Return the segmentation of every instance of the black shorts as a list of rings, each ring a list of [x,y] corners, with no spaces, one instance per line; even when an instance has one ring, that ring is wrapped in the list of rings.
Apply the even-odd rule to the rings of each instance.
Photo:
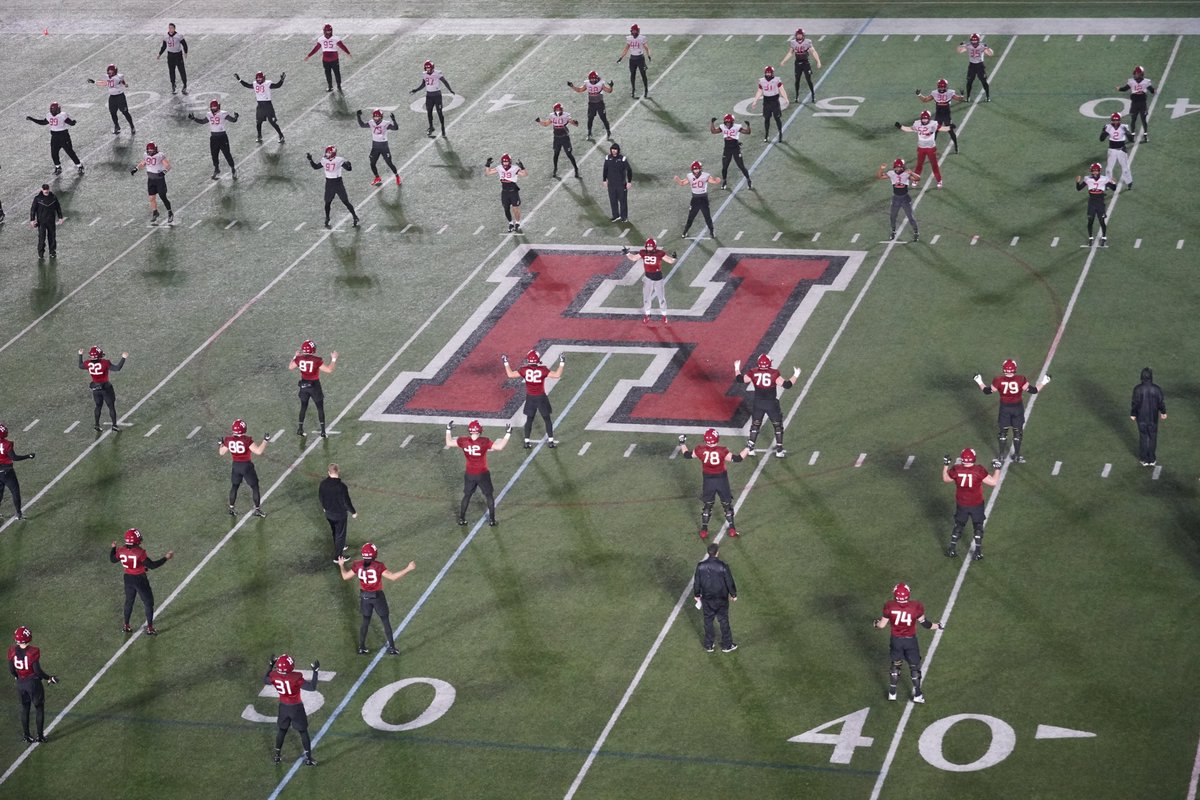
[[[701,500],[705,503],[712,503],[715,496],[720,498],[722,502],[727,504],[732,502],[732,495],[727,472],[719,475],[704,475],[703,479]]]
[[[921,663],[921,657],[918,643],[916,637],[900,637],[892,636],[890,647],[890,655],[892,662],[905,661],[914,668],[919,668]]]
[[[998,428],[1002,431],[1010,427],[1016,430],[1021,430],[1025,421],[1024,412],[1024,408],[1022,403],[1014,403],[1010,404],[1002,403],[1000,407],[998,421]]]
[[[373,592],[360,592],[360,612],[363,617],[369,618],[373,612],[379,615],[382,620],[389,620],[389,607],[384,592],[381,590]]]
[[[1106,212],[1104,195],[1089,195],[1087,211],[1088,215],[1093,216],[1105,217]]]
[[[114,112],[119,111],[128,112],[128,107],[126,94],[123,92],[115,95],[109,95],[108,102],[109,109]]]
[[[944,127],[949,127],[952,123],[951,111],[949,106],[935,106],[934,119],[935,121]]]
[[[256,122],[262,122],[268,120],[274,120],[276,116],[272,101],[258,101],[256,111]]]
[[[491,496],[495,493],[489,470],[478,474],[464,473],[464,495],[472,494],[477,487],[487,496]]]
[[[644,55],[630,55],[629,60],[630,69],[640,69],[644,70],[646,62]]]
[[[806,58],[797,58],[795,62],[795,71],[797,75],[808,73],[811,76],[811,66],[810,61]]]
[[[752,410],[752,421],[760,423],[764,415],[777,425],[782,425],[782,416],[780,402],[778,398],[768,398],[760,399],[756,397],[753,401]]]
[[[956,511],[954,517],[956,523],[964,525],[969,519],[975,525],[982,526],[985,520],[984,505],[968,506],[956,506]]]
[[[299,732],[308,732],[308,720],[306,711],[302,703],[294,704],[287,704],[280,702],[277,719],[278,727],[283,730],[293,727]]]
[[[231,479],[233,486],[239,486],[244,481],[251,487],[257,488],[259,484],[258,477],[254,465],[252,461],[235,461],[232,466]]]
[[[442,107],[443,103],[443,99],[441,91],[426,92],[425,103],[426,110],[433,110]]]
[[[552,411],[548,395],[531,395],[527,394],[524,406],[524,412],[527,417],[540,413],[547,417],[553,412]]]
[[[769,114],[778,114],[781,108],[779,95],[775,95],[771,96],[763,96],[763,111],[764,115]]]
[[[519,187],[514,183],[502,184],[501,191],[501,200],[503,204],[514,207],[520,207],[521,203],[520,200]]]
[[[307,398],[317,402],[323,402],[324,399],[322,386],[319,380],[313,381],[308,381],[301,379],[298,383],[299,390],[298,395],[301,400]]]
[[[975,78],[986,78],[986,67],[984,62],[980,62],[978,63],[969,63],[967,75],[968,80]]]
[[[147,173],[148,178],[147,187],[148,196],[160,195],[165,196],[167,189],[165,175],[158,173]]]

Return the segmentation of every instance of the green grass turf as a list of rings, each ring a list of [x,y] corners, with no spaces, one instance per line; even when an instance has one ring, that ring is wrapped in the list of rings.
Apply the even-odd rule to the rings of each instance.
[[[780,37],[676,35],[653,44],[654,103],[630,104],[618,37],[351,36],[345,97],[326,98],[318,65],[299,63],[307,38],[256,33],[193,39],[191,98],[171,97],[149,38],[38,37],[16,73],[28,85],[88,58],[10,109],[19,118],[58,98],[81,123],[71,132],[89,173],[55,182],[69,217],[56,263],[37,264],[21,220],[28,195],[46,176],[46,130],[16,121],[4,129],[23,160],[6,162],[5,313],[0,331],[0,408],[19,449],[39,456],[18,466],[31,518],[0,533],[4,619],[31,626],[60,685],[48,688],[51,719],[121,647],[119,570],[107,561],[107,544],[132,524],[144,530],[152,556],[173,548],[178,556],[151,578],[160,604],[238,526],[160,617],[158,639],[138,638],[5,783],[28,796],[268,796],[286,773],[268,762],[273,725],[244,721],[246,704],[273,717],[275,701],[256,697],[266,656],[284,650],[335,673],[312,720],[314,734],[348,700],[316,751],[323,765],[289,780],[286,797],[398,790],[429,797],[563,797],[683,593],[697,558],[698,464],[669,457],[673,436],[586,430],[614,383],[644,370],[642,356],[574,354],[553,394],[562,447],[529,454],[515,445],[490,459],[498,490],[518,474],[495,531],[456,528],[462,456],[442,448],[441,425],[383,424],[359,418],[397,372],[422,368],[493,289],[484,279],[512,250],[483,157],[511,151],[532,173],[522,183],[530,243],[613,245],[667,233],[684,258],[666,290],[673,307],[697,298],[689,284],[716,248],[677,241],[688,195],[671,181],[694,157],[719,170],[720,145],[705,122],[751,96],[759,68],[784,52]],[[756,193],[738,191],[716,220],[722,246],[863,249],[867,256],[847,291],[826,294],[784,362],[818,374],[788,428],[789,459],[732,466],[734,492],[755,481],[738,513],[743,538],[723,548],[743,595],[732,611],[738,653],[704,655],[697,613],[683,606],[576,796],[869,797],[903,710],[886,702],[886,634],[867,628],[895,580],[908,580],[932,617],[942,618],[961,566],[940,556],[954,505],[937,459],[967,445],[991,453],[996,403],[969,382],[1011,356],[1037,376],[1089,257],[1082,242],[1085,201],[1072,180],[1103,153],[1096,120],[1077,112],[1142,62],[1158,83],[1177,42],[1175,36],[1052,36],[990,36],[995,103],[955,107],[963,153],[944,160],[945,189],[925,189],[916,210],[924,243],[886,249],[888,186],[872,177],[877,164],[915,156],[913,137],[892,129],[921,110],[911,91],[944,76],[961,89],[963,62],[943,36],[824,37],[818,97],[863,97],[853,117],[818,117],[806,106],[754,171]],[[911,715],[884,784],[883,797],[1179,796],[1189,778],[1197,726],[1182,680],[1197,651],[1186,636],[1196,571],[1196,384],[1190,375],[1190,254],[1198,237],[1185,170],[1197,115],[1172,116],[1169,107],[1200,75],[1191,38],[1183,39],[1153,115],[1154,142],[1136,151],[1137,187],[1113,208],[1110,249],[1096,253],[1025,434],[1029,464],[1009,469],[988,525],[988,559],[970,567],[928,674],[929,703]],[[357,589],[336,577],[314,488],[329,460],[340,462],[362,515],[350,525],[352,547],[373,539],[391,569],[415,559],[417,571],[387,591],[397,626],[454,559],[398,640],[403,656],[383,659],[346,698],[372,659],[355,655]],[[549,133],[531,122],[558,99],[582,116],[586,104],[561,84],[595,67],[616,80],[608,115],[636,173],[628,235],[608,224],[597,151],[580,162],[584,181],[551,181]],[[927,763],[918,745],[931,723],[962,713],[991,715],[1012,726],[1017,743],[1010,757],[977,772],[949,772]],[[233,521],[223,513],[229,467],[214,443],[237,415],[258,435],[286,431],[257,461],[270,517]],[[457,699],[437,722],[406,732],[379,732],[363,721],[364,702],[391,683],[418,676],[449,682]],[[325,384],[334,437],[297,442],[291,353],[306,336],[342,355]],[[129,429],[95,442],[76,349],[96,343],[132,357],[114,381]],[[1169,399],[1157,479],[1139,465],[1125,401],[1142,365],[1153,365]],[[346,183],[364,227],[321,232],[321,178],[302,159],[330,142],[356,164]],[[430,145],[407,93],[424,58],[435,59],[467,102],[447,113],[451,138]],[[206,130],[180,118],[216,93],[244,117],[230,132],[241,181],[210,187]],[[102,94],[81,82],[111,60],[158,98],[134,112],[139,138],[111,137]],[[148,135],[169,153],[176,228],[149,230],[142,181],[126,173]],[[398,105],[392,150],[406,183],[370,193],[366,141],[353,110]],[[251,94],[231,81],[258,68],[289,75],[275,102],[289,142],[254,148]],[[787,739],[865,707],[870,745],[835,765],[830,748]],[[990,748],[984,726],[964,721],[944,736],[943,756],[967,764]],[[415,719],[434,697],[422,683],[398,692],[382,711],[390,725]],[[445,4],[463,16],[570,13],[566,7]],[[914,15],[911,5],[824,4],[829,16]],[[1096,732],[1092,739],[1035,741],[1039,723]],[[1093,4],[1054,4],[1038,16],[1112,13]],[[729,13],[725,7],[662,5],[660,16]],[[752,116],[746,163],[761,156],[760,117]],[[4,769],[24,751],[16,735],[0,740]],[[778,5],[746,4],[738,14],[784,17]],[[1178,7],[1147,3],[1127,13],[1178,13]],[[98,770],[115,753],[154,754]],[[530,103],[488,111],[501,94]],[[622,306],[638,303],[634,286],[612,296]],[[979,13],[947,3],[935,17]],[[581,130],[572,131],[577,159],[588,152]],[[612,17],[645,10],[608,3]]]

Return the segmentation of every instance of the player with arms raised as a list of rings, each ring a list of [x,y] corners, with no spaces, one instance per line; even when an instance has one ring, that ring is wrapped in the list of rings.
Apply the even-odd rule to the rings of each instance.
[[[353,170],[350,161],[338,155],[336,146],[330,145],[325,148],[323,157],[320,162],[315,161],[310,153],[306,153],[306,157],[311,167],[315,170],[323,170],[326,179],[324,196],[325,228],[331,228],[330,215],[332,200],[337,196],[352,215],[353,227],[358,227],[359,219],[354,208],[348,198],[342,176],[343,170],[347,172]]]
[[[724,146],[722,160],[722,168],[721,185],[723,190],[729,190],[727,179],[728,168],[731,161],[735,162],[746,179],[748,188],[753,190],[752,180],[742,158],[740,136],[751,132],[751,127],[748,121],[738,124],[732,114],[725,114],[719,127],[715,116],[710,119],[710,133],[723,136]]]
[[[739,453],[735,454],[719,444],[720,438],[716,430],[711,428],[704,433],[704,443],[690,451],[686,444],[686,436],[681,434],[679,440],[680,451],[685,458],[697,458],[701,463],[703,476],[701,528],[699,534],[701,539],[708,538],[708,528],[715,497],[721,500],[730,538],[739,536],[735,526],[733,498],[726,466],[728,462],[741,462],[749,455],[749,448],[745,448]]]
[[[394,112],[390,116],[390,122],[384,120],[382,109],[375,109],[372,113],[371,123],[367,123],[362,118],[362,110],[357,110],[356,115],[359,128],[371,128],[372,142],[370,160],[370,164],[373,174],[372,186],[379,186],[382,182],[377,166],[381,156],[393,172],[396,185],[401,185],[401,179],[391,157],[388,135],[389,131],[398,130],[398,125]]]
[[[951,104],[955,102],[964,102],[965,98],[948,86],[948,82],[944,78],[938,80],[936,86],[937,88],[928,95],[923,95],[919,89],[915,90],[918,97],[924,103],[935,102],[934,120],[939,126],[938,130],[947,130],[956,155],[959,151],[958,142],[956,134],[956,125],[952,122],[951,109]]]
[[[667,323],[665,293],[665,283],[662,267],[663,263],[674,264],[676,259],[675,252],[669,255],[663,250],[659,248],[654,238],[648,238],[640,251],[630,253],[628,248],[623,248],[623,253],[629,261],[641,261],[644,269],[643,280],[643,324],[649,324],[651,303],[656,299],[663,323]]]
[[[974,532],[974,560],[983,559],[982,544],[985,522],[983,487],[997,485],[1002,463],[998,458],[992,462],[993,472],[989,474],[987,469],[976,463],[975,449],[965,448],[956,463],[949,455],[945,455],[942,476],[943,482],[956,484],[956,509],[950,542],[945,554],[951,558],[957,557],[957,544],[968,520],[972,521]]]
[[[599,117],[605,128],[607,139],[612,140],[611,129],[606,113],[604,98],[604,93],[611,93],[613,88],[613,81],[603,82],[598,72],[592,70],[583,85],[577,85],[571,81],[567,81],[567,86],[579,93],[587,92],[588,96],[587,141],[594,141],[593,134],[593,124],[595,117]]]
[[[1117,184],[1108,176],[1103,174],[1101,165],[1097,162],[1090,165],[1088,176],[1076,176],[1076,190],[1088,189],[1087,219],[1088,245],[1094,243],[1093,226],[1095,221],[1099,220],[1101,232],[1100,247],[1107,247],[1107,232],[1105,200],[1107,191],[1118,189]]]
[[[497,525],[494,496],[494,489],[487,463],[487,451],[503,451],[511,436],[511,424],[506,427],[504,437],[496,443],[482,435],[482,425],[477,421],[473,421],[468,424],[468,436],[455,438],[452,434],[453,421],[447,423],[445,438],[445,447],[461,449],[466,459],[466,467],[464,475],[464,490],[457,521],[460,526],[466,526],[466,514],[471,497],[477,488],[483,493],[489,511],[489,525],[493,527]]]
[[[501,203],[507,220],[509,233],[523,233],[521,226],[521,201],[518,181],[518,177],[525,177],[529,174],[521,161],[517,160],[515,164],[508,153],[504,153],[500,158],[500,167],[494,167],[492,157],[487,158],[485,165],[485,176],[499,175],[501,190]]]
[[[560,356],[558,367],[553,370],[540,363],[540,355],[535,348],[527,353],[525,363],[518,372],[511,368],[507,355],[502,355],[501,359],[507,377],[511,379],[521,378],[524,382],[526,391],[524,411],[526,417],[524,425],[524,449],[531,449],[533,445],[531,438],[534,416],[540,413],[545,425],[550,449],[558,445],[553,433],[552,411],[546,390],[545,383],[547,379],[557,379],[562,376],[565,365],[565,356]]]
[[[231,487],[229,495],[228,512],[231,517],[235,515],[235,503],[239,488],[243,480],[250,486],[254,505],[253,514],[259,517],[266,517],[265,512],[261,508],[261,499],[258,477],[252,459],[252,455],[263,455],[270,439],[270,435],[264,435],[262,442],[255,443],[251,436],[246,435],[247,425],[242,419],[236,419],[231,426],[232,435],[224,437],[220,442],[219,455],[231,454],[232,458]]]
[[[957,53],[966,53],[968,57],[968,68],[966,80],[966,100],[970,100],[974,80],[978,78],[985,92],[985,102],[990,102],[990,88],[986,75],[985,56],[990,57],[994,55],[993,50],[984,43],[978,33],[972,33],[966,43],[961,42],[957,47]]]
[[[917,120],[913,122],[911,126],[906,126],[897,121],[894,124],[897,129],[907,132],[915,132],[917,136],[917,162],[915,173],[919,180],[926,159],[930,160],[937,188],[942,188],[942,180],[938,160],[936,141],[936,133],[941,130],[941,123],[932,120],[929,111],[922,110]]]
[[[161,559],[151,559],[142,545],[143,538],[139,529],[131,528],[126,531],[121,546],[115,541],[111,544],[110,561],[121,565],[123,569],[125,594],[122,630],[126,633],[132,633],[130,622],[135,597],[141,597],[146,619],[146,634],[152,636],[157,634],[154,624],[154,596],[145,571],[160,567],[175,556],[173,551],[168,551]]]
[[[1145,72],[1143,66],[1134,66],[1132,73],[1132,77],[1124,83],[1117,86],[1117,90],[1123,92],[1130,91],[1130,125],[1131,135],[1136,136],[1137,121],[1141,119],[1143,132],[1141,142],[1148,142],[1148,95],[1157,93],[1149,78],[1145,77]]]
[[[722,181],[703,170],[703,164],[698,161],[693,161],[690,166],[690,173],[688,178],[684,179],[677,175],[673,176],[677,185],[690,187],[691,195],[691,200],[688,214],[683,231],[682,238],[688,238],[688,232],[698,213],[702,215],[708,228],[710,237],[715,238],[715,231],[711,215],[708,193],[708,185],[719,185]]]
[[[273,687],[277,692],[279,699],[277,718],[277,729],[273,759],[277,765],[282,762],[281,751],[286,734],[291,727],[295,727],[300,737],[304,751],[304,765],[316,767],[317,763],[313,758],[311,742],[308,731],[308,719],[301,692],[316,690],[318,683],[319,660],[311,663],[311,679],[305,680],[302,674],[296,672],[293,658],[286,653],[277,657],[272,656],[266,673],[263,678],[263,683]]]
[[[115,392],[109,379],[109,371],[121,371],[128,356],[128,352],[122,352],[119,362],[114,363],[106,358],[104,351],[97,346],[92,346],[88,353],[88,358],[85,362],[83,348],[78,351],[78,368],[87,370],[91,379],[90,385],[94,402],[94,430],[99,433],[102,405],[107,405],[113,432],[119,432],[115,407]]]
[[[361,560],[354,561],[349,570],[345,568],[345,556],[339,556],[336,560],[343,580],[351,580],[357,577],[360,583],[360,609],[362,617],[357,653],[363,655],[369,652],[366,646],[366,636],[372,614],[378,614],[384,629],[388,655],[400,655],[395,646],[388,604],[383,589],[383,578],[395,582],[416,568],[413,560],[401,572],[390,572],[378,558],[378,548],[369,541],[361,547]]]
[[[891,626],[890,658],[890,680],[888,700],[896,701],[900,669],[903,663],[908,662],[913,689],[912,702],[924,704],[925,700],[922,689],[921,656],[916,634],[916,623],[927,629],[944,630],[944,624],[926,619],[923,604],[910,598],[911,594],[908,584],[898,583],[893,589],[893,599],[885,603],[881,617],[874,620],[874,628],[881,629]]]
[[[331,374],[335,370],[338,357],[337,351],[331,352],[330,364],[324,363],[324,359],[317,355],[315,341],[305,340],[288,365],[289,371],[300,369],[300,378],[298,382],[300,403],[299,422],[296,435],[305,436],[304,422],[310,398],[314,403],[317,410],[320,427],[320,438],[326,438],[324,399],[320,378],[320,373]]]
[[[272,90],[282,87],[286,76],[286,72],[281,72],[278,82],[268,82],[265,78],[265,72],[259,71],[255,74],[254,83],[247,82],[241,79],[238,73],[234,73],[235,79],[243,86],[254,90],[256,98],[256,129],[257,143],[262,144],[262,126],[264,121],[268,122],[277,131],[279,144],[285,143],[285,137],[277,122],[276,115],[272,100]]]
[[[546,119],[538,118],[534,121],[543,127],[553,127],[553,166],[552,177],[558,178],[557,174],[560,152],[565,152],[566,156],[572,165],[575,179],[580,177],[577,163],[574,157],[569,132],[569,125],[578,126],[578,121],[573,119],[570,114],[565,111],[562,103],[554,103],[551,115]]]
[[[339,55],[339,48],[347,57],[351,56],[350,52],[340,36],[334,36],[332,25],[326,23],[323,28],[322,35],[317,37],[313,47],[304,59],[306,61],[319,50],[322,54],[322,62],[327,83],[327,92],[332,92],[336,80],[338,93],[342,92]]]
[[[11,493],[16,520],[24,520],[20,487],[14,467],[14,462],[34,458],[36,453],[32,452],[22,455],[16,454],[14,444],[8,439],[9,431],[5,424],[0,423],[0,500],[2,502],[5,488]]]
[[[208,124],[210,128],[210,154],[214,168],[211,179],[216,181],[220,176],[219,156],[223,154],[231,170],[233,180],[237,179],[236,165],[232,157],[226,123],[236,123],[239,117],[238,113],[223,111],[218,100],[214,99],[209,103],[209,113],[203,117],[199,117],[189,112],[188,119],[198,124]]]
[[[150,208],[152,212],[151,222],[156,223],[159,217],[157,203],[160,198],[167,211],[167,224],[173,223],[173,213],[170,202],[167,196],[167,187],[166,174],[171,168],[171,163],[164,153],[160,152],[154,140],[146,143],[144,158],[130,169],[130,174],[135,175],[138,170],[144,167],[147,177],[147,190]]]
[[[888,241],[895,240],[899,213],[902,209],[913,229],[913,242],[919,241],[919,229],[913,213],[910,189],[916,188],[920,180],[919,175],[907,169],[904,159],[896,158],[890,171],[885,165],[880,165],[876,175],[877,179],[891,181],[893,192],[889,216],[891,231]]]
[[[785,379],[778,370],[773,368],[769,355],[761,354],[757,360],[756,367],[742,372],[740,359],[734,362],[735,381],[739,383],[750,384],[754,390],[751,423],[747,448],[750,454],[754,454],[756,440],[762,424],[763,417],[767,416],[772,422],[775,440],[775,457],[780,458],[786,457],[786,451],[783,444],[783,419],[778,394],[778,388],[788,389],[793,387],[800,374],[800,368],[795,366],[791,379]]]
[[[20,626],[14,632],[14,644],[8,648],[7,661],[9,673],[16,679],[19,698],[21,703],[21,720],[24,742],[31,744],[35,742],[43,743],[47,741],[44,731],[44,693],[43,680],[51,684],[58,684],[58,678],[46,673],[40,664],[40,649],[32,644],[32,633],[28,627]],[[36,739],[30,735],[29,720],[31,704],[34,708],[37,733]]]
[[[26,119],[36,124],[49,126],[51,135],[50,142],[50,150],[55,175],[61,174],[62,170],[60,158],[60,152],[65,152],[72,162],[76,165],[78,174],[84,173],[84,167],[73,149],[69,128],[78,123],[67,114],[62,112],[61,105],[57,102],[52,102],[49,107],[49,113],[42,119],[27,115]],[[0,213],[0,219],[4,218]]]
[[[1045,375],[1039,384],[1030,384],[1025,376],[1017,374],[1017,365],[1014,359],[1006,359],[1002,365],[1002,375],[994,378],[990,384],[985,385],[979,372],[973,376],[973,380],[984,394],[999,393],[1000,403],[998,421],[998,449],[997,458],[1003,462],[1007,445],[1007,429],[1012,428],[1012,449],[1011,460],[1017,463],[1026,463],[1026,459],[1020,454],[1024,421],[1023,395],[1026,391],[1030,394],[1037,394],[1052,379],[1049,374]]]
[[[756,94],[750,105],[752,111],[760,98],[763,100],[763,120],[764,124],[763,137],[763,143],[769,142],[769,131],[771,118],[775,119],[779,142],[782,143],[782,127],[781,108],[789,103],[782,79],[775,76],[773,66],[767,65],[764,69],[763,77],[758,80]]]

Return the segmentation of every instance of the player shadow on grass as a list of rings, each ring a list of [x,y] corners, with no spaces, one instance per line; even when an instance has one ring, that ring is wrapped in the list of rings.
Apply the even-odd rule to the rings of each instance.
[[[30,294],[30,306],[32,310],[40,314],[48,310],[63,297],[63,292],[59,284],[55,261],[39,261],[37,265],[38,271],[38,279]]]
[[[379,195],[378,204],[385,212],[388,221],[384,225],[387,229],[398,231],[409,225],[409,221],[405,213],[402,201],[398,194],[388,192],[384,192]],[[414,232],[419,234],[421,230],[419,225],[414,225]]]
[[[141,271],[141,275],[147,279],[152,280],[158,287],[181,286],[185,283],[188,276],[188,272],[176,268],[179,260],[175,252],[175,244],[173,239],[163,235],[159,235],[152,238],[147,259],[147,268]]]
[[[437,140],[437,148],[442,157],[443,163],[431,165],[436,169],[445,169],[450,178],[463,187],[469,186],[477,176],[477,167],[469,167],[464,165],[461,158],[452,146],[442,140]]]
[[[643,104],[643,108],[648,111],[662,124],[666,126],[676,133],[684,135],[684,138],[696,141],[706,141],[709,134],[708,130],[690,123],[685,123],[654,101]]]

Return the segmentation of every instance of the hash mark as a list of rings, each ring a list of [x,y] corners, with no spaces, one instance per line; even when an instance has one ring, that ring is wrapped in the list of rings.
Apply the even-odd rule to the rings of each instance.
[[[448,228],[448,224],[445,224],[437,231],[437,235],[440,235],[445,232]]]
[[[373,223],[366,229],[365,233],[369,234],[371,232],[377,227],[378,223]]]
[[[282,437],[284,433],[284,429],[281,429],[275,433],[273,437],[273,438],[278,440]]]
[[[64,434],[69,434],[74,428],[81,423],[77,420],[71,424],[68,428],[64,430]]]
[[[633,443],[628,446],[623,455],[624,458],[628,458],[632,453],[636,447],[636,443]]]
[[[656,238],[661,239],[665,238],[668,232],[667,229],[663,229]]]
[[[590,447],[591,443],[592,442],[588,441],[583,444],[577,455],[582,456],[585,454]]]
[[[771,241],[777,241],[781,238],[782,234],[782,231],[778,231],[774,236]]]
[[[473,235],[478,235],[485,229],[485,225],[482,224],[475,230]]]
[[[187,435],[186,439],[190,440],[201,430],[201,426],[197,426]]]
[[[741,239],[744,233],[744,231],[738,231],[734,238],[735,242]]]
[[[916,35],[915,34],[913,41],[918,43],[921,37],[920,34]]]
[[[867,457],[867,453],[860,453],[855,463],[855,468],[861,467]]]
[[[1183,249],[1183,247],[1184,241],[1185,240],[1181,239],[1177,241],[1176,249],[1179,250]]]
[[[931,239],[929,243],[931,246],[936,244],[937,242],[940,238],[940,234],[935,234]]]
[[[821,234],[820,232],[816,232],[813,236],[811,240],[813,242],[817,242]]]
[[[355,446],[360,446],[367,441],[367,439],[371,436],[371,432],[367,432],[359,439]]]
[[[624,239],[628,235],[632,228],[623,229],[618,238]]]
[[[1076,42],[1082,42],[1083,38],[1082,34],[1076,36]]]
[[[818,459],[819,455],[819,451],[814,451],[811,456],[809,462],[809,466],[815,465]]]
[[[161,426],[161,424],[156,424],[144,434],[144,438],[148,438],[156,432]]]
[[[1059,237],[1054,237],[1050,245],[1053,248],[1058,246],[1060,239]]]
[[[669,41],[671,37],[670,33],[669,35],[665,36],[663,41]]]
[[[761,33],[755,40],[756,43],[762,40],[763,36]]]
[[[1050,38],[1049,34],[1045,34],[1043,38],[1043,42],[1048,42]]]
[[[30,430],[40,422],[40,419],[35,419],[23,429],[23,432],[27,432]]]
[[[860,233],[855,233],[850,240],[850,243],[856,243],[860,237]]]
[[[589,227],[584,231],[582,235],[583,237],[587,237],[592,233],[593,229]]]
[[[1059,475],[1062,465],[1062,461],[1056,461],[1053,467],[1051,472],[1051,476],[1055,476]]]
[[[258,231],[262,231],[272,223],[272,222],[273,221],[269,220],[268,221],[263,223],[262,225],[257,228]]]
[[[724,40],[725,42],[729,42],[733,37],[732,34],[729,34]]]
[[[89,222],[89,227],[93,226],[102,219],[100,218],[102,217],[96,217],[90,224]]]
[[[299,231],[303,228],[306,223],[304,222],[299,223],[294,229],[295,233]]]
[[[1017,245],[1019,240],[1019,236],[1014,236],[1010,242],[1010,246],[1015,246]]]
[[[1160,476],[1162,469],[1162,465],[1156,465],[1153,469],[1152,476],[1152,480],[1158,480]]]
[[[1139,238],[1135,240],[1134,245],[1133,244],[1134,249],[1140,249],[1142,241],[1142,240],[1143,239]]]
[[[237,224],[237,220],[233,220],[227,224],[224,228],[224,230],[228,230],[233,227]]]
[[[915,460],[915,455],[909,455],[906,461],[903,469],[907,470],[911,467]]]
[[[408,223],[403,229],[401,229],[400,233],[403,234],[407,232],[412,226],[412,223]]]
[[[403,441],[400,446],[403,450],[412,440],[414,438],[412,434],[409,434]]]
[[[881,41],[881,42],[885,42],[889,39],[889,35],[886,34],[882,36]]]
[[[971,240],[970,243],[971,246],[975,246],[977,243],[979,239],[979,235],[974,235]]]
[[[543,235],[548,236],[552,235],[555,230],[556,230],[556,226],[553,226]]]
[[[1106,463],[1103,468],[1101,472],[1101,477],[1106,479],[1109,475],[1112,467],[1111,463]]]

